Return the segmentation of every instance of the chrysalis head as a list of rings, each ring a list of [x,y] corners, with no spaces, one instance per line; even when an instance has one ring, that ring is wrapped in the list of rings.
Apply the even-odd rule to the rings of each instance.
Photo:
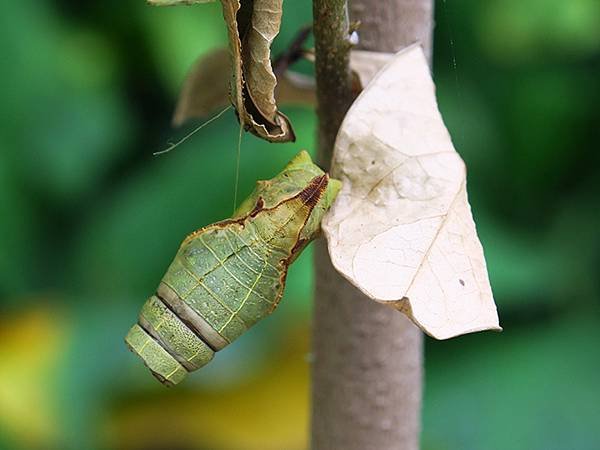
[[[199,229],[185,239],[153,296],[144,304],[137,324],[132,327],[126,338],[127,345],[137,354],[160,381],[168,385],[177,384],[190,372],[208,363],[217,351],[229,344],[258,321],[274,310],[283,294],[288,267],[307,244],[318,234],[322,218],[340,189],[340,182],[332,179],[312,162],[308,153],[302,151],[272,180],[258,182],[254,191],[242,204],[231,218]]]

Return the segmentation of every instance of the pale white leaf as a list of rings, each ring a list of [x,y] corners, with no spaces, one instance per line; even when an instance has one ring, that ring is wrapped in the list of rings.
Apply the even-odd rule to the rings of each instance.
[[[357,75],[361,85],[361,89],[365,87],[384,66],[392,60],[394,53],[376,52],[361,50],[352,50],[350,54],[350,69]]]
[[[453,146],[438,109],[433,85],[426,59],[420,46],[412,46],[396,55],[372,80],[351,107],[342,124],[335,145],[332,175],[343,181],[342,191],[322,224],[332,261],[336,269],[368,296],[402,311],[431,336],[442,339],[485,329],[500,329],[483,253],[467,199],[465,166]]]

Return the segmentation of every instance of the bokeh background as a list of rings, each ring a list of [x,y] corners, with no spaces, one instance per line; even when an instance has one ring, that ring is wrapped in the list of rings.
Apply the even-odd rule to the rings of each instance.
[[[152,293],[183,237],[191,230],[229,215],[232,207],[238,125],[230,112],[170,154],[153,158],[152,153],[187,131],[169,128],[175,100],[186,71],[198,56],[227,43],[219,5],[154,9],[141,0],[119,1],[20,0],[3,2],[0,26],[2,46],[0,152],[0,449],[134,449],[293,450],[307,447],[309,387],[309,333],[313,282],[310,250],[291,268],[286,295],[277,312],[221,353],[212,363],[175,389],[163,388],[126,349],[122,338],[148,295]],[[507,449],[600,449],[600,201],[600,89],[600,3],[596,0],[449,0],[436,4],[434,73],[440,105],[457,147],[469,166],[469,191],[505,332],[471,335],[444,342],[426,341],[426,378],[422,441],[424,450]],[[300,148],[314,149],[315,115],[310,109],[284,108],[297,129],[298,143],[274,146],[246,134],[242,143],[240,193],[246,196],[256,179],[271,177]],[[283,29],[273,49],[278,54],[312,15],[309,0],[285,0]]]

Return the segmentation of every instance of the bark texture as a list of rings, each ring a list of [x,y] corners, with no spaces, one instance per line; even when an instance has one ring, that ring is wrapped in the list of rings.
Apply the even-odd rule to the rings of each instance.
[[[316,242],[316,297],[313,329],[312,408],[312,450],[413,450],[419,448],[420,421],[423,371],[423,334],[403,314],[371,301],[346,281],[332,266],[323,239]],[[319,119],[319,163],[328,168],[337,130],[352,100],[347,64],[347,54],[340,55],[347,25],[345,19],[341,29],[339,19],[344,19],[344,0],[314,0],[317,90]],[[351,0],[351,20],[361,20],[359,48],[375,51],[396,51],[416,41],[421,41],[429,57],[431,52],[433,0]]]
[[[395,52],[415,42],[420,41],[429,60],[431,60],[433,25],[433,0],[350,0],[350,15],[352,19],[360,21],[360,48],[366,50],[388,52]]]

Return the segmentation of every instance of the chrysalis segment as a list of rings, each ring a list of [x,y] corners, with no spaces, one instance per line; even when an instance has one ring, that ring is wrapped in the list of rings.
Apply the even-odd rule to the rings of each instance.
[[[151,336],[136,323],[131,329],[125,339],[130,349],[140,357],[155,376],[163,383],[169,385],[173,385],[178,383],[184,378],[187,373],[184,367],[176,360]]]
[[[172,384],[176,383],[174,374],[167,378],[163,366],[165,361],[173,361],[189,371],[195,370],[210,361],[214,352],[231,343],[258,321],[273,312],[283,294],[288,267],[305,245],[316,236],[321,219],[339,189],[339,184],[313,164],[306,153],[301,153],[274,179],[260,183],[250,199],[252,207],[244,210],[249,203],[248,199],[231,219],[213,224],[194,232],[185,239],[157,289],[157,295],[150,298],[140,314],[140,327],[136,325],[130,333],[135,339],[141,333],[151,339],[152,351],[140,351],[138,343],[127,337],[128,343],[158,378]],[[157,345],[162,349],[154,354]]]
[[[145,304],[140,314],[139,321],[140,326],[159,342],[175,359],[189,371],[195,370],[210,362],[214,355],[214,351],[187,326],[156,296],[152,296]]]

